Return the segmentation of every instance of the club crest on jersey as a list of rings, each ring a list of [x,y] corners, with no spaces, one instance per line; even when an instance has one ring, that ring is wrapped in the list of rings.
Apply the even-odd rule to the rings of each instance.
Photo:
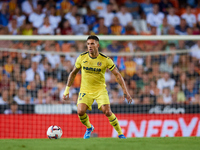
[[[103,64],[101,62],[97,62],[97,66],[101,66]]]

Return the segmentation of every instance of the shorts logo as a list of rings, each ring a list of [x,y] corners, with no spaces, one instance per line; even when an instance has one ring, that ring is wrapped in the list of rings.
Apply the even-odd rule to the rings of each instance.
[[[81,98],[79,98],[79,101],[83,99]]]
[[[97,66],[101,66],[102,64],[103,63],[99,62],[98,61]]]

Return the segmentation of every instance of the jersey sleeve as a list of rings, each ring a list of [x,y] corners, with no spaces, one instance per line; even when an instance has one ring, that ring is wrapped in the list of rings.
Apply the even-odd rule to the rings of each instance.
[[[111,72],[115,67],[115,65],[113,61],[111,60],[113,59],[107,58],[107,67]]]
[[[81,60],[80,56],[76,59],[75,66],[77,68],[81,68]]]

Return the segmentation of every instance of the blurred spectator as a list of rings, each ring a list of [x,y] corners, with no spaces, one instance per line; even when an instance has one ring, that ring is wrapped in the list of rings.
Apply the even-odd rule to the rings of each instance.
[[[191,51],[190,55],[191,53],[191,56],[197,59],[200,59],[200,41],[196,41],[198,42],[193,46],[192,46],[190,50]]]
[[[182,50],[186,49],[185,42],[184,40],[179,40],[178,43],[178,47],[177,48],[178,50]]]
[[[102,3],[102,0],[93,0],[95,1],[91,1],[89,5],[91,9],[92,10],[94,10],[97,11],[100,15],[101,13],[106,11],[106,5],[103,1]]]
[[[31,2],[33,1],[31,0],[26,0],[21,4],[22,12],[26,14],[26,15],[30,15],[33,11],[33,7]]]
[[[50,10],[50,14],[48,18],[49,18],[49,22],[52,28],[55,29],[58,27],[59,22],[61,22],[61,16],[56,16],[56,12],[55,7],[51,7]]]
[[[8,73],[7,75],[5,71],[4,70],[1,78],[0,87],[0,91],[4,90],[8,90],[10,85],[10,79]]]
[[[105,18],[104,19],[104,23],[106,27],[109,27],[112,23],[113,19],[115,16],[115,15],[112,11],[112,5],[110,4],[108,4],[106,10],[103,12],[98,14],[100,15],[97,16]]]
[[[34,102],[34,100],[37,96],[38,89],[36,87],[36,83],[33,81],[29,82],[29,85],[27,87],[27,94],[30,95],[31,99],[28,100],[31,101],[31,104],[33,100]],[[30,103],[30,102],[29,101],[29,103]]]
[[[44,85],[44,81],[41,81],[40,77],[38,73],[36,73],[34,78],[35,84],[36,82],[36,87],[37,89],[41,89]]]
[[[196,7],[197,3],[197,1],[195,0],[186,0],[188,5],[190,5],[192,7]]]
[[[118,89],[119,88],[113,88],[115,89],[111,89],[110,96],[111,105],[112,104],[121,104],[125,103],[125,102],[122,95],[120,93]]]
[[[175,83],[174,79],[170,78],[170,74],[168,72],[164,72],[163,75],[163,77],[159,79],[158,78],[157,85],[158,89],[160,90],[160,94],[164,93],[163,92],[163,89],[167,87],[169,87],[171,91],[172,89],[173,91],[174,85],[175,87]]]
[[[164,13],[164,14],[168,14],[168,12],[170,7],[173,7],[173,5],[170,1],[169,3],[169,0],[161,0],[161,2],[159,4],[160,11]]]
[[[155,104],[156,102],[156,96],[155,96],[150,93],[150,89],[149,85],[145,85],[143,89],[142,90],[142,95],[141,93],[140,100],[141,104],[149,105],[150,104]]]
[[[172,55],[168,55],[167,59],[165,63],[161,63],[160,66],[160,71],[163,72],[168,72],[169,74],[173,73],[173,56]]]
[[[74,105],[77,105],[78,95],[78,93],[74,92],[76,93],[73,93],[71,98],[70,103]]]
[[[70,24],[68,20],[64,19],[64,21],[63,19],[60,26],[60,30],[62,31],[60,31],[62,35],[73,35],[73,31]]]
[[[17,104],[22,105],[20,104],[25,104],[26,102],[25,103],[26,95],[26,89],[24,87],[20,87],[18,90],[18,92],[17,94],[13,99]]]
[[[22,14],[22,12],[20,8],[18,7],[16,8],[15,9],[15,15],[12,17],[15,18],[17,21],[17,27],[22,27],[20,26],[24,25],[26,18],[26,16]]]
[[[180,23],[180,25],[177,25],[175,28],[176,34],[181,35],[187,35],[187,30],[188,26],[185,19],[181,18]]]
[[[108,45],[107,47],[108,51],[117,53],[118,52],[122,51],[124,47],[117,41],[112,41],[112,44]]]
[[[195,100],[195,95],[198,94],[198,90],[199,89],[195,88],[194,83],[195,79],[190,79],[192,80],[188,80],[187,83],[186,89],[184,91],[187,101],[187,103],[190,103]]]
[[[17,0],[10,0],[9,4],[8,2],[9,10],[9,12],[12,16],[14,13],[15,8],[16,10],[17,4]]]
[[[108,29],[104,24],[104,18],[103,17],[99,17],[98,19],[98,23],[93,26],[92,32],[94,32],[94,34],[104,35],[108,34]]]
[[[170,92],[170,88],[169,87],[165,87],[164,89],[163,87],[163,93],[161,97],[160,98],[158,103],[163,104],[172,104],[173,101],[172,96]]]
[[[0,99],[0,104],[3,105],[9,104],[10,100],[9,102],[9,97],[8,93],[9,95],[8,90],[2,90],[1,93],[2,93]]]
[[[200,75],[195,71],[195,64],[192,62],[191,62],[187,65],[189,65],[188,68],[188,70],[186,72],[187,78],[196,78]]]
[[[122,5],[120,8],[120,10],[116,15],[118,18],[120,23],[123,27],[127,26],[127,24],[133,21],[131,13],[127,11],[127,10],[126,6]]]
[[[119,19],[116,17],[114,17],[111,25],[109,28],[109,34],[114,35],[121,35],[125,34],[125,28],[121,25],[120,24]]]
[[[157,31],[156,34],[159,35],[168,35],[168,30],[169,32],[170,27],[168,23],[168,21],[166,17],[164,17],[162,23],[163,24],[161,24],[157,27]]]
[[[42,12],[43,13],[45,13],[48,17],[50,14],[50,7],[54,6],[56,6],[52,4],[52,0],[51,0],[47,2],[45,2],[41,5],[43,5]],[[45,4],[44,5],[44,3],[45,3]]]
[[[133,26],[133,23],[131,22],[129,22],[125,28],[125,34],[128,35],[138,35],[138,34]]]
[[[118,89],[119,87],[119,85],[114,77],[114,76],[115,75],[111,74],[110,80],[108,84],[110,90]]]
[[[24,26],[24,28],[22,30],[22,35],[33,35],[33,31],[32,24],[29,22],[27,22]]]
[[[180,87],[183,92],[186,88],[187,82],[187,77],[185,72],[183,72],[180,74],[180,78],[178,82],[177,83],[178,87],[179,85]]]
[[[23,62],[21,68],[22,71],[26,71],[27,69],[31,67],[31,59],[30,61],[29,57],[25,57],[23,60]],[[24,49],[26,48],[26,44],[24,42]],[[29,48],[25,49],[28,50]]]
[[[185,12],[182,16],[181,14],[181,18],[185,19],[188,25],[188,26],[193,27],[194,27],[197,22],[196,20],[196,16],[195,15],[191,13],[191,6],[188,5],[186,8],[186,14]]]
[[[154,4],[153,7],[153,12],[148,14],[147,17],[147,22],[148,26],[153,26],[157,27],[162,24],[163,18],[164,18],[164,14],[161,12],[159,12],[159,8],[158,4]]]
[[[27,69],[26,72],[26,81],[30,82],[33,81],[34,81],[34,78],[36,71],[40,76],[41,81],[44,81],[45,77],[44,79],[44,72],[38,69],[38,63],[36,62],[32,62],[31,67],[32,68]]]
[[[175,14],[175,10],[174,7],[170,7],[169,10],[169,14],[167,16],[167,20],[168,24],[172,25],[174,27],[180,24],[180,17]]]
[[[144,3],[141,3],[140,6],[142,10],[145,14],[147,17],[148,14],[153,12],[153,3],[152,5],[151,0],[145,0]]]
[[[131,0],[126,0],[124,4],[124,5],[128,11],[130,14],[131,12],[132,17],[135,19],[139,19],[140,17],[139,12],[140,6],[139,8],[139,3]]]
[[[49,22],[49,18],[47,17],[44,18],[44,22],[43,26],[38,29],[38,34],[49,35],[53,35],[54,33],[53,26],[51,26],[51,24]]]
[[[114,0],[104,0],[104,3],[106,1],[110,1],[105,3],[108,5],[111,4],[112,8],[112,12],[115,13],[119,11],[119,6],[118,1]]]
[[[175,80],[176,84],[177,83],[180,77],[180,69],[178,65],[179,64],[174,64],[173,67],[173,72],[171,74],[171,78]]]
[[[83,24],[81,19],[82,19],[80,15],[76,14],[76,20],[77,24],[72,27],[73,31],[75,35],[87,35],[88,33],[88,26],[85,24]]]
[[[137,65],[136,68],[136,73],[132,76],[132,80],[136,81],[137,89],[138,90],[142,89],[143,87],[143,83],[142,79],[143,77],[144,69],[142,65]]]
[[[33,11],[29,16],[29,21],[32,23],[33,27],[38,28],[40,28],[43,24],[45,16],[44,12],[43,14],[42,11],[42,6],[43,5],[39,4],[38,3],[37,8],[34,13]]]
[[[7,59],[7,61],[5,65],[4,66],[5,71],[10,74],[13,70],[14,65],[13,60],[13,59],[10,55]]]
[[[153,81],[150,81],[150,85],[149,90],[150,88],[150,94],[153,95],[158,96],[159,94],[159,90],[156,85],[156,81],[155,80],[151,80]]]
[[[113,59],[113,61],[120,71],[121,73],[125,71],[125,66],[124,61],[125,63],[124,57],[120,56],[114,56]],[[108,46],[109,46],[109,45],[108,44]]]
[[[9,34],[14,35],[20,34],[18,33],[20,32],[18,27],[17,26],[17,20],[14,18],[9,22],[8,27]]]
[[[9,91],[9,97],[14,97],[17,93],[17,85],[15,81],[10,81],[10,85],[9,88],[10,86]]]
[[[54,68],[60,63],[60,56],[57,54],[49,53],[48,52],[45,56],[50,64],[51,64],[51,67]],[[52,43],[49,47],[49,51],[52,51],[52,53],[55,49],[55,45],[53,44]]]
[[[45,101],[43,90],[38,90],[37,94],[37,98],[34,100],[34,104],[45,104],[46,103],[46,99]]]
[[[124,64],[125,64],[125,71],[126,75],[130,76],[131,77],[135,74],[136,70],[136,66],[137,66],[136,62],[133,61],[133,57],[131,56],[126,56],[126,60]]]
[[[18,104],[14,101],[12,101],[10,105],[10,109],[6,109],[4,112],[4,114],[21,114],[24,113],[20,110],[18,110]]]
[[[179,104],[182,103],[184,103],[186,99],[184,92],[181,90],[180,86],[176,85],[175,84],[174,89],[172,93],[173,101],[174,101]]]
[[[173,58],[173,64],[177,64],[179,62],[179,58],[180,58],[179,54],[175,53],[171,54]],[[177,50],[176,45],[174,43],[170,43],[169,46],[169,51],[173,52],[173,51]]]
[[[94,11],[92,11],[88,6],[87,8],[87,14],[84,15],[84,23],[87,24],[88,28],[90,29],[88,30],[92,30],[93,27],[96,22],[96,20],[97,20],[95,15],[96,15]]]
[[[67,13],[67,14],[63,17],[69,21],[71,26],[73,26],[77,24],[76,16],[77,12],[78,9],[76,5],[74,5],[73,7],[72,5],[71,11]],[[82,20],[81,19],[81,21],[82,21]]]
[[[62,13],[68,13],[72,7],[72,5],[74,4],[73,1],[70,0],[61,0],[60,6],[62,11]],[[58,3],[58,2],[57,3]],[[58,5],[58,4],[57,4]]]
[[[8,24],[9,18],[10,16],[8,12],[8,8],[7,10],[8,7],[6,2],[3,2],[2,5],[0,12],[0,25],[5,26],[9,25]]]

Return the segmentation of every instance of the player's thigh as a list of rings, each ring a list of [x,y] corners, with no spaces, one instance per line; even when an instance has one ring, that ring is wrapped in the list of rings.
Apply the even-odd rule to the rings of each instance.
[[[102,104],[103,105],[110,104],[108,93],[107,91],[101,91],[103,92],[99,92],[95,99],[98,105],[98,109],[102,110],[101,109]]]
[[[94,101],[94,99],[91,94],[85,92],[81,92],[80,90],[79,95],[77,102],[78,107],[79,105],[80,104],[84,104],[88,106],[87,109],[92,110],[92,105]],[[81,107],[82,105],[79,106]]]

